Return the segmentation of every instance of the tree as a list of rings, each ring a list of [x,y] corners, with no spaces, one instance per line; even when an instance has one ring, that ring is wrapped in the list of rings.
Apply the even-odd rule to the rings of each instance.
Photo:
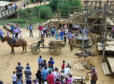
[[[53,12],[55,12],[57,9],[58,4],[59,6],[59,0],[51,0],[50,2],[50,6]]]

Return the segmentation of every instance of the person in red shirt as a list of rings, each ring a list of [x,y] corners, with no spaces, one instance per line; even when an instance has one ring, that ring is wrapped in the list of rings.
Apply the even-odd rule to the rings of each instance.
[[[40,25],[38,28],[39,32],[39,36],[42,34],[43,26]]]
[[[65,61],[63,59],[63,63],[61,67],[62,67],[62,71],[65,67]]]
[[[53,73],[52,75],[50,70],[49,72],[49,76],[48,74],[47,79],[48,84],[55,84],[54,79]]]

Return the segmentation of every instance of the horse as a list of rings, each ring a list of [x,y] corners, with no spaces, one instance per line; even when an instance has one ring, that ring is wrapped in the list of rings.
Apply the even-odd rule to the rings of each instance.
[[[7,36],[6,35],[3,39],[3,43],[4,42],[6,41],[9,45],[11,48],[11,54],[15,54],[14,47],[22,47],[22,53],[25,52],[26,54],[27,41],[21,38],[19,38],[17,42],[14,43],[12,38]]]

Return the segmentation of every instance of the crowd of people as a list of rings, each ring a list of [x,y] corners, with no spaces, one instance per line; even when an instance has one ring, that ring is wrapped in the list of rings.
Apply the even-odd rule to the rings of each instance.
[[[12,38],[12,42],[16,43],[15,42],[18,40],[19,37],[22,38],[22,33],[20,27],[18,25],[14,26],[12,24],[9,32],[8,30],[6,34],[5,35],[2,29],[0,29],[0,40],[2,41],[4,36],[11,37]],[[11,31],[12,34],[10,34]]]
[[[49,61],[47,62],[44,58],[43,60],[42,56],[39,56],[38,61],[38,70],[35,75],[36,75],[36,78],[32,80],[32,77],[31,76],[33,75],[31,69],[31,67],[28,62],[27,65],[26,64],[24,72],[25,76],[25,82],[23,79],[23,71],[24,67],[22,66],[20,62],[18,64],[15,69],[17,70],[15,71],[13,71],[12,78],[12,84],[24,84],[22,83],[29,84],[72,84],[73,82],[73,78],[71,74],[71,67],[70,63],[65,64],[67,63],[63,60],[63,64],[62,62],[60,73],[59,70],[59,68],[55,67],[54,64],[55,63],[53,57],[50,57]]]
[[[74,84],[72,83],[76,80],[75,79],[72,75],[71,71],[71,67],[70,63],[66,63],[64,59],[61,66],[61,69],[57,67],[54,66],[55,63],[53,57],[50,57],[50,58],[48,62],[44,59],[41,57],[43,56],[39,56],[38,61],[37,59],[38,63],[38,69],[36,73],[37,74],[32,74],[31,67],[32,68],[29,64],[29,63],[26,64],[25,69],[26,70],[23,70],[24,68],[19,61],[18,64],[15,69],[17,70],[13,71],[12,78],[12,84]],[[91,71],[86,74],[91,73],[91,84],[96,84],[97,79],[98,81],[97,73],[94,67],[92,67],[92,71]],[[34,75],[37,77],[33,78],[32,78],[32,75]],[[24,76],[25,74],[25,79],[23,79],[23,74]],[[24,74],[23,73],[24,71]]]

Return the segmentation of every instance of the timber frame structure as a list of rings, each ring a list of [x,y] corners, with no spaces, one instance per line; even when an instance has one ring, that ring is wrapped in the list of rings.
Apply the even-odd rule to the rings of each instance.
[[[62,16],[61,13],[67,11],[65,10],[59,10],[58,8],[58,18],[57,16],[58,21],[62,21],[60,20],[64,19],[67,21],[63,24],[68,24],[68,28],[69,26],[69,24],[77,24],[85,26],[82,28],[88,28],[88,30],[90,30],[89,34],[91,37],[91,31],[92,33],[95,27],[98,29],[98,33],[100,34],[102,40],[103,46],[103,55],[105,58],[105,49],[107,32],[107,27],[113,27],[114,25],[113,23],[113,25],[108,25],[106,21],[108,16],[109,18],[110,16],[110,18],[114,24],[114,2],[113,0],[83,0],[85,1],[81,1],[83,2],[83,6],[81,7],[71,7],[69,8],[73,10],[72,12],[70,11],[67,12],[69,13],[68,16]],[[82,41],[82,51],[84,48],[84,41]],[[94,45],[94,42],[93,43]]]

